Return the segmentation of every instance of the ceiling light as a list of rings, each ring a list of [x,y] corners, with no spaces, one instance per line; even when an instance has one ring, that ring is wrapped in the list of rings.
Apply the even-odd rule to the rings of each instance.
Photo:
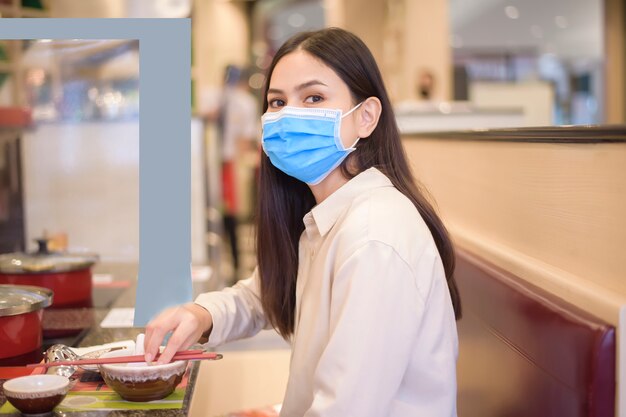
[[[568,27],[568,22],[566,17],[560,15],[555,17],[555,22],[556,26],[562,29],[564,29]]]
[[[506,6],[504,10],[507,17],[511,19],[518,19],[520,14],[518,8],[514,6]]]
[[[291,27],[298,28],[303,26],[306,22],[306,17],[299,13],[292,13],[288,18],[288,23]]]
[[[249,78],[248,83],[251,88],[255,89],[259,89],[263,87],[263,83],[265,82],[265,76],[261,73],[255,73]]]

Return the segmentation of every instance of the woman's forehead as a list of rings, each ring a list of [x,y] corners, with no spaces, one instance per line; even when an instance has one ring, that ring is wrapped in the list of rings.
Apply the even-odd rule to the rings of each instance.
[[[277,89],[288,89],[293,88],[302,83],[315,79],[319,80],[330,86],[332,84],[342,83],[342,81],[333,70],[318,58],[303,50],[297,50],[286,55],[279,60],[274,69],[270,81],[270,87]]]

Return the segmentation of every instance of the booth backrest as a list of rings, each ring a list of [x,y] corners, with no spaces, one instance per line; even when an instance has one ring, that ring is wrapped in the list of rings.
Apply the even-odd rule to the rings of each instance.
[[[616,359],[615,328],[574,306],[536,287],[466,251],[458,250],[457,257],[456,277],[462,297],[464,318],[458,323],[460,343],[458,415],[462,417],[615,417]]]

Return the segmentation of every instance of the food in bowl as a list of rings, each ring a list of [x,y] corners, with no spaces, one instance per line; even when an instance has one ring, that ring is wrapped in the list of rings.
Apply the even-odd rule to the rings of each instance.
[[[70,388],[70,382],[68,378],[57,375],[30,375],[8,380],[4,383],[3,387],[6,398],[13,406],[25,415],[33,415],[42,414],[50,412],[62,402]]]
[[[182,379],[187,367],[187,361],[176,361],[167,364],[159,365],[142,362],[137,363],[103,364],[99,365],[100,372],[106,384],[124,399],[129,401],[142,402],[158,400],[166,397],[171,394]],[[109,358],[134,355],[134,351],[129,349],[122,349],[103,354],[99,358]]]

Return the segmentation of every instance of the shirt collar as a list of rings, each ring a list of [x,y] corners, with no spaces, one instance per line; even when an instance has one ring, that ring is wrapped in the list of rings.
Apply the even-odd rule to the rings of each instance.
[[[325,236],[334,225],[340,216],[349,206],[357,196],[369,190],[376,188],[393,186],[390,180],[381,171],[373,167],[362,172],[353,178],[329,196],[321,203],[315,206],[304,218],[305,229],[308,237],[312,238],[317,230],[321,236]]]

